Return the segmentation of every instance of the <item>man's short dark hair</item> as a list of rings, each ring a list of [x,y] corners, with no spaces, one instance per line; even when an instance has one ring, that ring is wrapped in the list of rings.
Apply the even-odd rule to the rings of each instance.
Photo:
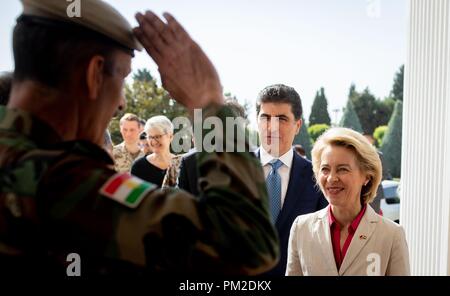
[[[111,56],[115,49],[124,49],[119,44],[105,36],[76,24],[34,16],[21,15],[18,19],[13,34],[13,51],[15,63],[14,80],[18,82],[29,80],[37,81],[46,86],[58,89],[64,89],[71,84],[71,80],[76,70],[87,64],[94,55],[100,55],[105,57],[105,73],[111,74],[114,66]]]
[[[258,95],[256,105],[256,110],[258,115],[261,107],[261,103],[286,103],[291,105],[291,109],[295,119],[297,120],[301,119],[302,115],[302,106],[300,97],[293,87],[291,87],[281,84],[277,84],[265,87]]]
[[[10,72],[4,72],[0,73],[0,105],[7,105],[9,98],[12,86],[12,73]]]
[[[236,115],[236,116],[244,118],[244,119],[247,118],[246,113],[244,107],[240,104],[239,104],[237,100],[232,98],[228,98],[224,100],[224,105],[230,108]]]

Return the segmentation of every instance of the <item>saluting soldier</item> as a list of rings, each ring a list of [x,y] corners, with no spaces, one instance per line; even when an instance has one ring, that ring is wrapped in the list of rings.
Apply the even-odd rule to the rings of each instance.
[[[198,152],[198,167],[201,192],[198,198],[176,189],[156,190],[154,185],[113,169],[113,160],[103,148],[104,132],[115,111],[124,105],[123,84],[129,73],[134,50],[141,50],[141,43],[158,65],[163,84],[172,97],[189,109],[203,108],[203,116],[217,116],[225,124],[225,118],[233,115],[223,104],[222,88],[216,70],[202,50],[171,15],[165,14],[165,23],[152,12],[136,15],[140,27],[132,29],[124,17],[103,1],[85,0],[81,2],[81,17],[67,17],[67,1],[41,0],[22,0],[24,9],[15,26],[13,36],[13,49],[15,64],[13,88],[8,106],[0,108],[0,268],[20,268],[22,272],[49,273],[65,276],[68,254],[75,253],[81,256],[81,274],[104,274],[154,272],[192,272],[230,274],[258,274],[274,266],[278,258],[277,236],[269,218],[266,189],[262,170],[258,160],[249,152]]]

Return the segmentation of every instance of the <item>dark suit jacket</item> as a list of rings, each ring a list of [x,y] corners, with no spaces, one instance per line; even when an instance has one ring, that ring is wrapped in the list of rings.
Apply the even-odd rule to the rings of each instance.
[[[290,230],[295,218],[301,215],[317,211],[326,207],[328,203],[319,189],[315,184],[311,162],[300,156],[294,150],[294,155],[290,173],[289,183],[281,212],[275,225],[278,232],[280,243],[280,259],[277,265],[264,275],[277,276],[284,276],[287,263],[287,253]],[[259,149],[257,153],[259,159]]]
[[[189,192],[195,196],[199,196],[198,181],[198,171],[196,157],[196,151],[197,150],[193,149],[185,155],[182,158],[180,166],[180,170],[177,183],[178,187],[188,192]]]
[[[275,226],[278,232],[280,243],[280,261],[273,269],[265,274],[272,276],[284,276],[287,263],[287,252],[289,236],[291,227],[296,217],[300,215],[314,212],[326,207],[328,203],[320,191],[315,185],[311,162],[305,159],[294,152],[294,156],[291,169],[289,182],[282,210]],[[197,196],[198,194],[198,187],[197,183],[198,177],[196,162],[196,154],[195,151],[187,154],[183,157],[180,168],[180,173],[177,186]],[[259,150],[257,150],[256,154],[259,159]]]

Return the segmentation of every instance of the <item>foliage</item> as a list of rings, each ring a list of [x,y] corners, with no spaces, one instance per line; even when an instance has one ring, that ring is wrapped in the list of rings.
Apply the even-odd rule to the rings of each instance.
[[[373,138],[375,139],[375,143],[376,147],[381,147],[381,146],[384,136],[386,133],[388,129],[388,127],[387,125],[383,125],[376,128],[373,134]]]
[[[326,98],[324,89],[323,86],[320,90],[316,92],[316,95],[311,109],[311,113],[309,119],[309,123],[310,125],[319,124],[324,124],[331,125],[331,120],[328,111],[328,107],[327,98]]]
[[[326,124],[317,124],[309,126],[308,131],[309,134],[313,142],[314,143],[320,135],[321,135],[327,130],[331,127],[330,126]]]
[[[393,108],[395,102],[392,98],[388,98],[381,100],[376,99],[374,95],[370,91],[368,87],[361,93],[357,92],[354,84],[352,84],[350,88],[349,94],[349,98],[352,102],[356,113],[358,117],[364,134],[368,134],[371,135],[376,127],[387,124],[392,114]]]
[[[402,101],[398,100],[395,105],[393,114],[389,122],[387,133],[385,135],[382,142],[381,149],[385,160],[389,170],[393,177],[401,177],[401,161],[402,139]]]
[[[350,99],[347,101],[347,105],[345,109],[343,117],[341,119],[340,126],[353,129],[354,130],[358,132],[362,133],[363,131],[362,127],[353,105],[352,101]]]
[[[304,119],[302,117],[302,122],[303,122],[302,126],[299,132],[295,137],[293,143],[294,144],[300,144],[305,149],[306,155],[308,159],[312,159],[311,158],[312,140],[308,132],[308,127]]]
[[[111,120],[109,128],[112,140],[115,145],[123,141],[120,134],[119,125],[119,118],[125,113],[131,113],[135,114],[140,118],[146,121],[153,116],[158,115],[165,115],[171,120],[179,116],[188,116],[187,110],[181,105],[171,98],[169,94],[163,88],[158,86],[156,81],[146,69],[138,70],[133,77],[133,83],[125,85],[125,94],[127,105],[124,111],[123,111],[116,117]]]
[[[404,65],[403,65],[399,68],[398,72],[395,73],[394,81],[391,93],[392,98],[397,101],[398,100],[403,101],[403,96],[404,76]]]

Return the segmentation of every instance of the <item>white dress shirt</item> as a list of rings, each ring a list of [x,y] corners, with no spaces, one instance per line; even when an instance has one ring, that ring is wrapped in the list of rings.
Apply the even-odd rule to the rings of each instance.
[[[278,169],[281,179],[281,207],[283,207],[284,202],[289,182],[290,176],[290,170],[291,170],[294,153],[293,149],[289,149],[286,153],[278,158],[276,158],[271,155],[261,146],[260,149],[260,160],[263,167],[265,178],[265,180],[273,167],[269,164],[273,159],[278,159],[284,164]]]

